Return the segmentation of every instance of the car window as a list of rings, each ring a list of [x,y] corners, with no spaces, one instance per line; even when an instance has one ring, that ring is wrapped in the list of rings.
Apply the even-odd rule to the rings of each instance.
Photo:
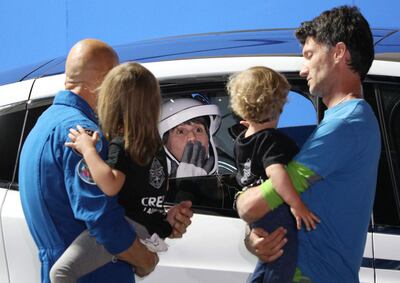
[[[375,113],[382,113],[380,122],[382,137],[382,148],[380,160],[377,184],[377,188],[373,212],[374,222],[377,227],[395,226],[400,227],[399,191],[400,179],[400,85],[392,82],[385,84],[379,83],[374,85],[375,93],[371,86],[366,87],[365,97],[374,109]]]
[[[47,99],[42,99],[34,101],[32,101],[28,104],[27,109],[26,115],[27,115],[23,133],[23,135],[21,144],[22,146],[27,136],[35,124],[40,115],[51,105],[53,98],[45,98]],[[14,179],[15,189],[18,189],[18,164],[16,164],[16,168],[15,177]]]
[[[170,184],[168,189],[166,198],[167,202],[171,204],[186,200],[191,200],[195,211],[206,214],[225,216],[237,217],[236,212],[232,209],[233,205],[234,197],[238,189],[234,175],[216,175],[182,178],[176,178],[170,179]]]
[[[25,103],[20,103],[6,106],[0,108],[0,157],[1,155],[0,164],[0,187],[4,188],[8,187],[12,184],[15,167],[16,163],[18,147],[19,146],[22,129],[25,113]]]
[[[176,203],[185,199],[191,199],[198,212],[225,215],[227,216],[236,214],[232,211],[234,194],[239,189],[235,179],[236,169],[233,151],[234,138],[243,129],[239,123],[240,119],[232,113],[229,104],[229,98],[225,89],[225,82],[215,83],[210,84],[205,83],[193,85],[188,84],[179,89],[172,90],[167,87],[162,90],[165,99],[181,97],[196,97],[208,103],[215,104],[219,107],[221,114],[221,125],[214,138],[215,143],[217,147],[219,163],[218,169],[219,173],[217,176],[206,176],[187,178],[175,178],[170,180],[170,186],[167,200],[171,203]],[[313,104],[309,98],[296,91],[291,91],[288,98],[288,102],[285,106],[278,127],[295,140],[300,148],[307,138],[315,128],[317,123],[317,116],[315,108]]]
[[[299,147],[301,147],[316,125],[317,121],[316,111],[311,101],[299,93],[291,90],[288,97],[288,101],[285,106],[279,121],[278,128],[294,139]],[[222,120],[221,126],[215,137],[219,152],[220,166],[219,174],[236,173],[235,163],[233,157],[233,147],[234,135],[239,133],[240,129],[236,130],[236,133],[232,133],[232,128],[236,126],[243,130],[239,123],[240,121],[231,111],[229,107],[229,97],[225,91],[221,91],[210,97],[210,102],[219,106],[221,112]]]

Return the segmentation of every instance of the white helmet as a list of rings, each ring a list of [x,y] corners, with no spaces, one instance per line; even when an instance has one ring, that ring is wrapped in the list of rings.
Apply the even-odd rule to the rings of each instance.
[[[179,98],[175,99],[170,99],[162,104],[159,128],[159,133],[161,137],[171,129],[187,121],[195,118],[204,116],[208,117],[210,122],[209,127],[209,139],[211,151],[208,153],[214,157],[214,163],[213,167],[209,173],[210,174],[217,172],[218,164],[218,157],[213,138],[213,135],[216,133],[220,126],[221,122],[220,112],[218,106],[213,104],[204,104],[196,99],[188,98]],[[165,148],[167,155],[178,164],[179,164],[175,157],[171,154],[167,148]]]

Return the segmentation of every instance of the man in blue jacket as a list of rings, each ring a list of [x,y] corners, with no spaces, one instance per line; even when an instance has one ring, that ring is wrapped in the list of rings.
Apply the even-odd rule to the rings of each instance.
[[[117,199],[105,196],[98,187],[87,181],[84,171],[78,165],[83,156],[64,145],[70,128],[74,128],[78,124],[90,131],[99,131],[95,110],[97,89],[110,69],[118,64],[118,56],[110,46],[98,40],[87,39],[77,43],[71,50],[67,58],[66,65],[65,91],[61,91],[57,94],[51,107],[43,113],[25,141],[20,158],[19,177],[20,192],[22,205],[30,231],[39,250],[39,255],[42,266],[41,274],[42,282],[49,282],[49,270],[54,263],[67,247],[83,230],[88,229],[90,234],[111,253],[123,260],[108,264],[82,278],[78,282],[135,282],[133,266],[137,275],[144,276],[153,271],[158,261],[157,255],[149,251],[136,237],[136,233],[126,221],[123,208],[118,204]],[[175,213],[177,220],[174,230],[174,236],[180,237],[190,223],[191,212],[190,205],[174,207],[171,213]],[[97,148],[104,159],[107,153],[107,141],[102,136]]]

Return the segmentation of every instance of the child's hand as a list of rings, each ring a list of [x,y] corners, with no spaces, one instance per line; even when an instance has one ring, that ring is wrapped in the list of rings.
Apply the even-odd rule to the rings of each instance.
[[[167,213],[167,220],[172,227],[172,234],[168,237],[171,238],[181,238],[186,231],[187,227],[191,224],[191,222],[190,218],[193,216],[192,205],[191,201],[182,201],[182,202],[170,208]]]
[[[83,155],[89,150],[96,150],[96,143],[98,139],[99,135],[97,131],[94,132],[92,136],[91,136],[79,125],[77,125],[77,130],[71,128],[69,133],[68,136],[70,138],[71,142],[67,142],[66,141],[65,146],[75,149]]]
[[[307,208],[303,202],[301,202],[295,207],[291,207],[291,211],[294,216],[296,220],[296,225],[298,230],[302,229],[301,228],[302,221],[303,221],[306,227],[307,231],[309,231],[312,229],[316,229],[316,223],[320,223],[320,219],[315,215]]]

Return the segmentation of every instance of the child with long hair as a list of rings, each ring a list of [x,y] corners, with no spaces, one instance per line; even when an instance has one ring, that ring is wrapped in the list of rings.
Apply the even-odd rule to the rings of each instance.
[[[103,162],[96,149],[99,133],[91,133],[79,126],[75,129],[71,129],[69,134],[70,142],[66,142],[66,146],[73,148],[77,154],[81,154],[83,158],[76,168],[77,172],[82,180],[96,185],[107,195],[112,197],[117,195],[119,202],[124,208],[127,217],[135,228],[136,233],[145,245],[153,252],[164,251],[167,247],[162,239],[171,235],[174,221],[165,211],[163,205],[168,182],[168,173],[165,154],[158,131],[158,126],[161,103],[160,88],[157,80],[151,72],[138,63],[125,63],[114,68],[108,73],[100,87],[97,104],[97,110],[99,121],[102,131],[109,143],[108,160]],[[76,282],[78,278],[115,259],[104,247],[100,245],[85,231],[75,240],[54,265],[50,273],[52,283],[67,282]]]
[[[253,228],[260,227],[271,233],[280,226],[284,227],[287,231],[286,237],[288,241],[284,248],[284,254],[274,262],[270,263],[258,262],[250,282],[255,283],[284,283],[291,282],[294,276],[297,260],[297,240],[296,225],[299,230],[303,221],[307,230],[315,229],[319,219],[305,206],[286,172],[285,167],[298,151],[297,144],[282,132],[276,129],[280,115],[286,102],[290,86],[285,77],[272,69],[261,66],[256,66],[231,76],[227,85],[232,110],[243,119],[248,128],[240,134],[235,141],[234,150],[238,172],[236,176],[237,182],[245,188],[257,185],[269,178],[279,194],[286,203],[282,205],[249,225]]]

